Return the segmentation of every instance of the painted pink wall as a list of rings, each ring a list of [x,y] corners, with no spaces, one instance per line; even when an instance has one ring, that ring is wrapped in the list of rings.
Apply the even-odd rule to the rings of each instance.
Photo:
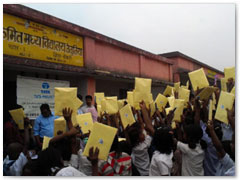
[[[87,94],[92,96],[93,98],[94,96],[94,94],[96,90],[96,82],[94,78],[90,77],[88,77],[87,80]]]
[[[183,68],[187,70],[192,71],[194,70],[194,63],[190,61],[180,57],[177,58],[178,63],[177,63],[179,68]]]

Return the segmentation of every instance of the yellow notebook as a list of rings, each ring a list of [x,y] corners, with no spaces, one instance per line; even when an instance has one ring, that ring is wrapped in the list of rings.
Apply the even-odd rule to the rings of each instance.
[[[127,91],[127,102],[133,107],[134,107],[133,96],[133,92],[131,91]]]
[[[227,92],[227,83],[226,78],[221,78],[221,90]]]
[[[229,68],[224,68],[224,75],[227,82],[229,78],[233,78],[235,81],[235,67],[227,67]]]
[[[230,93],[234,94],[235,96],[235,86],[234,86],[231,91]]]
[[[76,97],[75,100],[75,109],[77,110],[81,107],[83,103],[80,99]]]
[[[94,152],[97,146],[99,150],[99,153],[98,158],[106,161],[112,144],[114,139],[117,132],[117,129],[100,123],[98,123],[97,122],[93,124],[92,130],[89,137],[88,141],[84,150],[83,155],[88,157],[89,155],[89,149],[92,147],[94,147]]]
[[[142,101],[144,101],[149,108],[149,105],[152,99],[152,94],[148,93],[140,92],[136,92],[134,89],[133,94],[133,98],[134,106],[136,110],[140,110],[139,102],[140,103]]]
[[[106,112],[106,100],[104,98],[101,102],[101,112]]]
[[[105,97],[106,100],[108,100],[112,99],[117,101],[117,96],[110,96],[112,97],[108,96],[110,97]]]
[[[165,96],[169,95],[170,96],[174,95],[173,96],[175,95],[171,92],[174,92],[174,87],[172,87],[168,85],[167,86],[164,91],[163,95]]]
[[[181,87],[180,89],[179,87],[178,98],[180,99],[184,99],[186,103],[187,102],[189,101],[190,94],[190,90],[186,89],[185,89]]]
[[[24,113],[23,108],[18,108],[20,109],[9,110],[9,112],[11,115],[13,119],[18,126],[19,129],[22,130],[24,129],[24,118],[26,117]]]
[[[205,87],[208,87],[209,85],[209,83],[204,72],[203,68],[201,68],[197,70],[192,72],[188,73],[193,89],[195,92],[197,89],[198,86],[200,90],[201,89]]]
[[[234,97],[236,97],[232,94],[227,92],[221,91],[220,96],[218,103],[217,110],[216,109],[215,119],[216,119],[227,124],[228,124],[227,113],[226,109],[227,107],[230,111],[231,110],[234,102]]]
[[[182,99],[175,99],[174,104],[174,108],[176,108],[175,113],[174,111],[174,116],[173,120],[176,121],[181,122],[181,116],[183,112],[184,106],[184,102],[186,102]]]
[[[135,121],[134,117],[133,116],[132,109],[131,111],[131,106],[129,104],[125,105],[122,109],[121,108],[119,112],[120,114],[121,120],[124,130],[127,126],[128,124],[129,126],[133,124]]]
[[[106,99],[106,111],[109,115],[117,113],[119,109],[118,110],[118,105],[117,100],[113,99]]]
[[[60,118],[54,120],[54,136],[57,136],[57,132],[60,131],[62,131],[64,134],[66,131],[66,119],[65,121],[64,117],[60,117]]]
[[[156,110],[155,102],[152,101],[150,104],[150,116],[152,117],[154,114]]]
[[[77,115],[77,121],[79,125],[80,126],[83,133],[84,134],[88,133],[90,129],[91,132],[91,130],[93,125],[93,121],[91,113],[87,113],[83,114]]]
[[[101,105],[97,105],[97,110],[99,118],[101,116],[102,108],[101,110]]]
[[[135,77],[135,91],[138,92],[142,92],[146,94],[151,93],[151,89],[152,79],[140,78]]]
[[[166,114],[167,116],[172,109],[173,111],[173,108],[171,107],[167,107],[169,108],[165,108]]]
[[[101,100],[105,98],[105,97],[104,93],[94,93],[94,97],[95,95],[97,105],[101,105]]]
[[[174,108],[175,107],[174,102],[175,102],[175,98],[173,96],[171,97],[166,98],[168,99],[169,106],[172,108]]]
[[[45,135],[43,139],[42,150],[45,150],[47,147],[48,149],[49,143],[52,138],[46,136]]]
[[[178,92],[178,91],[180,87],[180,82],[176,82],[178,83],[174,83],[174,87],[176,92]]]
[[[171,125],[172,129],[176,129],[176,122],[174,121],[173,120]]]
[[[120,100],[116,101],[118,102],[118,109],[122,109],[120,108],[124,107],[124,101],[126,100],[122,99],[124,100]]]
[[[78,105],[77,100],[77,88],[55,88],[55,115],[63,116],[62,111],[62,110],[67,107],[73,110],[73,112],[77,112],[77,108],[78,109],[76,106]]]
[[[168,99],[163,95],[159,93],[156,99],[155,100],[156,105],[157,103],[157,108],[158,108],[160,112],[162,112],[166,105],[168,101]]]
[[[211,120],[212,120],[212,112],[213,108],[212,110],[213,105],[213,101],[211,99],[209,102],[209,110],[208,119]]]
[[[213,94],[216,89],[215,87],[211,86],[207,87],[205,87],[198,95],[200,98],[200,100],[206,100]]]

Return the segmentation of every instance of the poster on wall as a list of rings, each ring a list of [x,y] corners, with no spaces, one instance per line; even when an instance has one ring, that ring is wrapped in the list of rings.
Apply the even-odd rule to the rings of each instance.
[[[24,111],[26,115],[30,119],[34,119],[41,114],[40,111],[40,106],[45,103],[49,104],[50,108],[53,113],[54,109],[54,88],[57,87],[67,87],[71,86],[69,81],[65,81],[46,79],[35,78],[29,77],[17,76],[17,104],[22,105],[24,109]]]

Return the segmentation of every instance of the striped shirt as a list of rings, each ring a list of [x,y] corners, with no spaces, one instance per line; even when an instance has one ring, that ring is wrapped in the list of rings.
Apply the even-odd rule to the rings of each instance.
[[[130,156],[126,153],[122,152],[121,156],[117,159],[115,159],[113,158],[117,155],[116,154],[115,152],[110,152],[108,156],[108,157],[107,161],[100,160],[98,164],[98,174],[101,176],[130,176],[132,175],[131,156]]]

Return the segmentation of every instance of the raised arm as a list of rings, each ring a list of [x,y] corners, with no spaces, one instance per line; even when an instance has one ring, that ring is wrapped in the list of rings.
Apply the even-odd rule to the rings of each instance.
[[[69,130],[73,127],[73,125],[71,119],[73,110],[72,110],[69,108],[64,108],[62,111],[64,117],[67,123],[67,126]]]

